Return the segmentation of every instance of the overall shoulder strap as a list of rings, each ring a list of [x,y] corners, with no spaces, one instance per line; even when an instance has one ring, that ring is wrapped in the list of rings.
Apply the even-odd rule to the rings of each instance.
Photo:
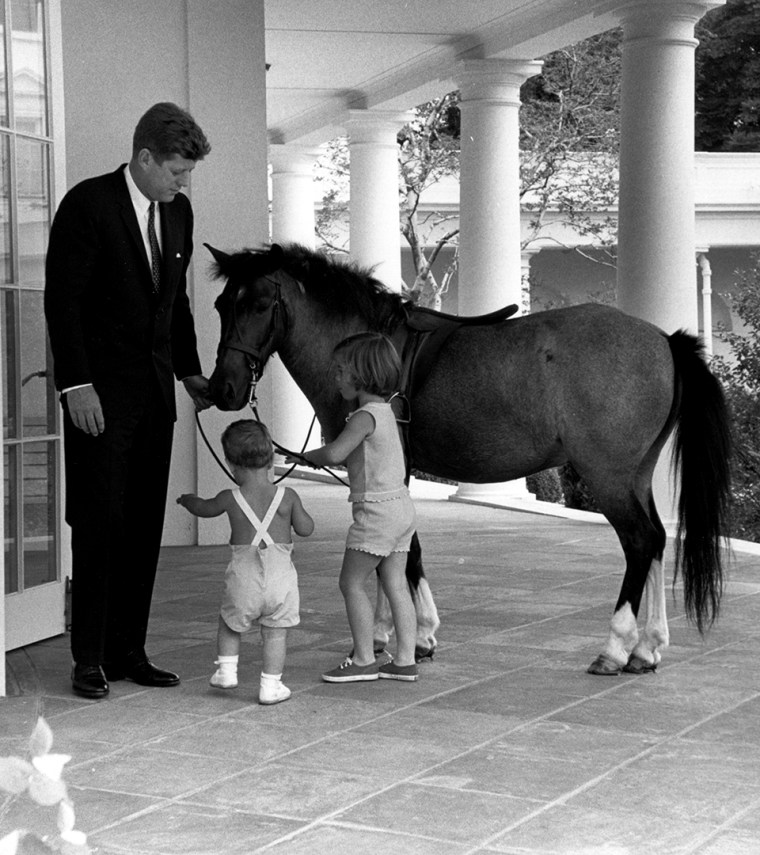
[[[266,530],[269,523],[272,507],[277,501],[277,493],[273,499],[264,521],[262,522],[256,515],[238,488],[232,491],[232,494],[240,508],[254,527],[255,533],[251,545],[257,546],[263,540],[266,545],[272,545],[273,541]]]

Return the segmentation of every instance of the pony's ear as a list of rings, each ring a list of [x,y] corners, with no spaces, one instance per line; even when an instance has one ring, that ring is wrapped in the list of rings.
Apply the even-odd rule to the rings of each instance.
[[[220,268],[224,268],[225,264],[229,260],[230,256],[220,250],[216,249],[209,244],[204,242],[204,245],[210,252]]]
[[[269,256],[271,261],[277,264],[281,264],[284,260],[284,252],[281,246],[275,243],[271,245]]]

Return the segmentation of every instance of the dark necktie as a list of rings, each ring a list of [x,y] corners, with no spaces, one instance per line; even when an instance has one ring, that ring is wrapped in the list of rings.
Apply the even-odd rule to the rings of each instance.
[[[151,253],[151,267],[153,286],[153,294],[157,296],[160,292],[160,277],[161,255],[155,228],[155,203],[151,202],[149,207],[148,226],[148,234]]]

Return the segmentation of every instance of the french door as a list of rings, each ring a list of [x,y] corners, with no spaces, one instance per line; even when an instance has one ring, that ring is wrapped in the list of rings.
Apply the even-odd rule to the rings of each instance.
[[[5,605],[5,650],[9,650],[64,632],[64,584],[60,547],[62,530],[60,492],[61,452],[59,417],[43,310],[44,262],[52,213],[52,140],[50,124],[49,41],[45,0],[0,0],[0,273],[0,374],[3,439],[2,473],[4,494],[3,535],[3,566]]]

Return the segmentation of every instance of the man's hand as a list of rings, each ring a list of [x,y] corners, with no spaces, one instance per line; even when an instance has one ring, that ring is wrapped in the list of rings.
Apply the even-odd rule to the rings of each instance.
[[[68,391],[65,396],[65,401],[70,416],[75,426],[89,435],[97,436],[103,433],[105,426],[103,412],[98,394],[92,385],[88,385]]]
[[[209,380],[202,375],[194,375],[185,378],[182,380],[186,390],[195,404],[196,410],[204,410],[212,406],[212,402],[209,396]]]

